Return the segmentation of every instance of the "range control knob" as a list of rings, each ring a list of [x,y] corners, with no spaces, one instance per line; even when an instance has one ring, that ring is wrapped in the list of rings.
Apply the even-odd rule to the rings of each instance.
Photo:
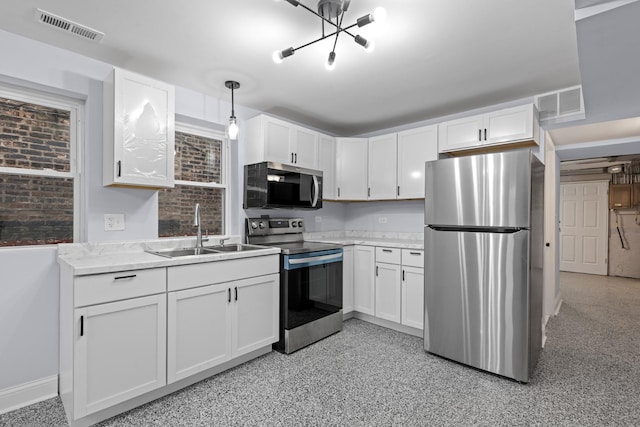
[[[297,222],[298,227],[301,227],[299,228],[303,227],[303,221],[301,220]]]
[[[260,229],[264,229],[265,227],[265,223],[261,221],[259,223],[259,227]]]
[[[292,221],[291,224],[292,227],[295,228],[298,226],[298,225],[296,221]]]
[[[251,228],[254,229],[254,230],[258,228],[258,224],[254,221],[252,222],[251,223]]]

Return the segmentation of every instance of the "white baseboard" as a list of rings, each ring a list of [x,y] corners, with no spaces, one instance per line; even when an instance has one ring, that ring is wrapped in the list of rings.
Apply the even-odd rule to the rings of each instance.
[[[559,294],[556,301],[556,305],[555,309],[554,314],[556,316],[559,314],[563,301]]]
[[[54,375],[46,378],[41,379],[6,389],[0,391],[0,414],[8,412],[54,397],[58,395],[58,376]]]

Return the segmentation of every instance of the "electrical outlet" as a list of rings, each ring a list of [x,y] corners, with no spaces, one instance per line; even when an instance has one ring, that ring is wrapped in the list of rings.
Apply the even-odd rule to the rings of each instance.
[[[125,225],[124,214],[104,214],[104,231],[121,231],[125,229]]]
[[[384,224],[387,223],[387,217],[380,217],[379,216],[378,221],[380,224]]]
[[[318,223],[322,222],[322,217],[320,216],[315,216],[315,222]]]

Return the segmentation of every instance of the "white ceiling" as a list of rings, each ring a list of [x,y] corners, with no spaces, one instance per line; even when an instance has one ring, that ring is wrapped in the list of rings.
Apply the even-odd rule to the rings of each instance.
[[[341,36],[337,45],[336,69],[328,73],[323,66],[332,43],[328,40],[300,50],[278,66],[271,61],[273,50],[299,46],[320,36],[320,20],[301,8],[283,1],[265,0],[193,0],[186,2],[171,0],[1,0],[0,5],[0,28],[73,51],[184,87],[225,99],[230,95],[223,82],[229,79],[239,80],[241,88],[236,91],[236,103],[344,136],[360,134],[517,99],[580,84],[573,0],[430,0],[353,0],[344,20],[349,24],[379,6],[387,8],[388,20],[385,26],[374,23],[353,32],[376,41],[376,50],[368,55],[347,36]],[[35,22],[34,14],[36,7],[106,33],[101,43],[90,42]],[[300,0],[315,10],[317,0]]]

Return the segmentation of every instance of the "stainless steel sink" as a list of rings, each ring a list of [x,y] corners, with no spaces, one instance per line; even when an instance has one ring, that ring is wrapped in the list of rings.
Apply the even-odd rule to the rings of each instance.
[[[154,251],[148,250],[147,252],[152,254],[170,258],[189,256],[200,255],[209,255],[219,253],[219,251],[215,251],[208,248],[181,248],[177,249],[170,249]]]
[[[154,250],[148,250],[145,252],[169,258],[172,258],[188,256],[196,256],[209,255],[223,253],[249,251],[263,249],[267,249],[266,247],[246,244],[227,244],[229,245],[198,248],[189,248],[169,249],[153,251]]]
[[[249,251],[254,250],[267,249],[267,247],[245,244],[229,244],[222,246],[215,246],[207,248],[214,251],[223,252],[234,252]]]

